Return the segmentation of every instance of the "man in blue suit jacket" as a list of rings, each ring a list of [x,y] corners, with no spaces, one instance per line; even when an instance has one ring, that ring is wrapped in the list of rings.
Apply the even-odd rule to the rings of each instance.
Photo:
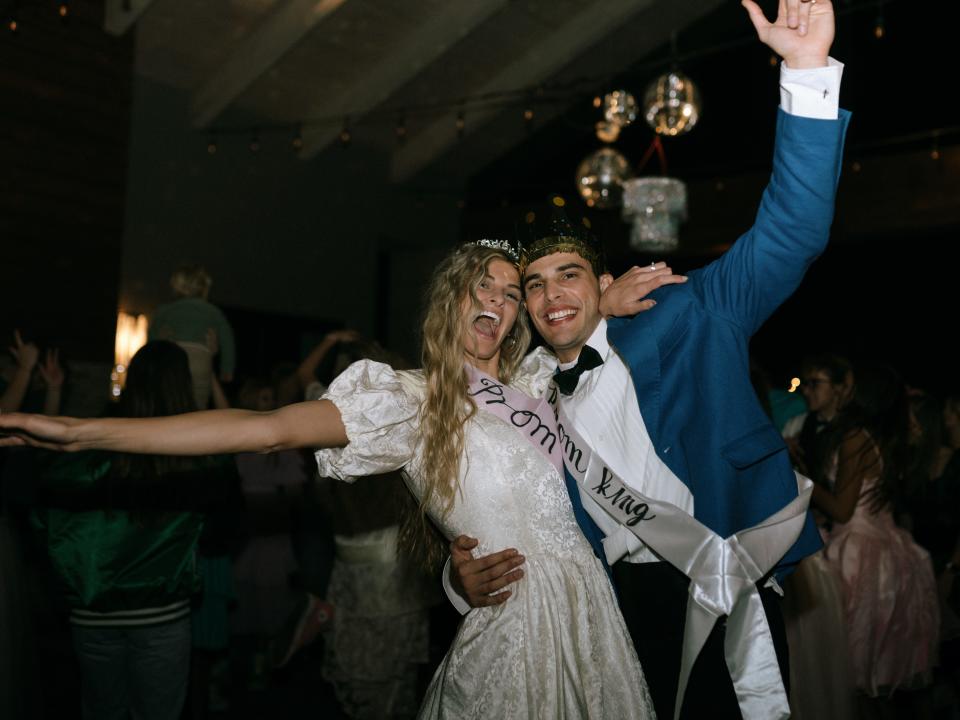
[[[602,251],[579,230],[553,228],[524,248],[524,290],[529,317],[557,355],[564,394],[558,405],[586,443],[634,491],[679,508],[722,539],[756,525],[798,498],[798,486],[783,441],[760,407],[749,378],[748,341],[765,319],[792,293],[828,241],[848,115],[836,108],[841,66],[827,58],[835,26],[829,0],[782,0],[778,20],[770,24],[752,0],[743,1],[761,39],[784,59],[773,171],[754,225],[720,259],[689,275],[688,283],[661,287],[652,294],[657,310],[605,321],[598,310],[601,292],[631,293],[647,279],[639,268],[614,283],[603,266]],[[567,479],[578,520],[600,556],[611,564],[623,612],[643,666],[659,717],[672,717],[679,673],[689,579],[660,558]],[[682,710],[685,717],[740,717],[741,709],[724,658],[725,621],[718,620],[692,670]],[[454,542],[453,566],[471,605],[494,603],[487,595],[517,577],[503,572],[514,564],[502,554],[470,561],[468,538]],[[786,645],[776,595],[765,577],[760,591],[781,669],[786,671]],[[797,539],[770,574],[779,576],[820,546],[819,538],[808,516]]]

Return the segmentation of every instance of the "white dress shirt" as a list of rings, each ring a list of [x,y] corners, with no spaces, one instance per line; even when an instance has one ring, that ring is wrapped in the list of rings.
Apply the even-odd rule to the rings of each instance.
[[[591,449],[598,454],[626,485],[647,497],[668,502],[693,515],[694,500],[687,486],[673,474],[655,452],[637,403],[635,389],[627,366],[607,341],[607,323],[602,318],[586,343],[598,352],[604,363],[596,368],[583,373],[574,392],[568,396],[561,395],[559,402],[565,413]],[[581,492],[581,499],[585,509],[604,534],[603,546],[607,562],[611,564],[623,558],[633,562],[658,560],[632,532],[618,523],[586,493]],[[561,369],[573,367],[573,362],[560,364]]]

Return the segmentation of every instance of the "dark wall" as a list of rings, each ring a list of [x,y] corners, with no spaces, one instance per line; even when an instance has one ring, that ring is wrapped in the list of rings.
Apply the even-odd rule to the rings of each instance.
[[[133,53],[131,37],[115,38],[102,31],[103,3],[84,0],[69,3],[69,15],[61,20],[55,3],[19,3],[18,32],[10,33],[6,13],[0,33],[0,246],[2,253],[0,284],[0,345],[5,346],[13,327],[22,328],[25,336],[63,347],[73,359],[106,360],[112,358],[123,225]]]
[[[432,255],[417,263],[423,249],[448,246],[458,238],[457,191],[424,195],[389,183],[389,153],[355,140],[348,149],[334,146],[310,160],[299,159],[291,147],[289,134],[263,133],[257,153],[249,149],[249,136],[220,134],[215,154],[208,153],[208,135],[190,126],[190,94],[138,76],[134,92],[129,181],[120,306],[127,311],[149,314],[169,297],[168,277],[178,264],[186,261],[202,263],[214,278],[210,301],[246,317],[292,328],[300,323],[306,332],[327,326],[351,327],[412,359],[417,356],[415,328],[422,282],[432,269]],[[233,109],[218,121],[227,127],[255,124],[253,119]],[[272,337],[270,327],[248,330],[258,337]],[[279,342],[299,345],[299,337],[290,336]],[[401,276],[395,268],[409,266]]]

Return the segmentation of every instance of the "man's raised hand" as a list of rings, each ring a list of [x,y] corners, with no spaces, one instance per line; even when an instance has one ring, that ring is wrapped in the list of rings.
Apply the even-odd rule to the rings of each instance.
[[[747,11],[761,41],[783,59],[789,68],[800,69],[826,66],[835,31],[835,22],[833,6],[830,0],[780,0],[775,22],[770,23],[755,0],[740,0]]]
[[[687,276],[674,274],[664,261],[640,267],[633,267],[604,288],[599,305],[599,310],[605,318],[630,316],[652,308],[656,303],[653,299],[644,299],[652,291],[664,285],[686,282]]]

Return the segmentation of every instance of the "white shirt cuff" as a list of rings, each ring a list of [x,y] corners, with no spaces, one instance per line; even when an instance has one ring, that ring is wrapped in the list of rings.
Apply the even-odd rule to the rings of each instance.
[[[451,570],[451,559],[448,557],[445,563],[442,574],[442,585],[445,593],[449,601],[453,606],[461,615],[465,615],[472,609],[466,600],[454,589],[450,580],[449,574]]]
[[[843,64],[832,58],[828,58],[828,65],[824,67],[804,69],[790,69],[785,62],[781,63],[780,85],[781,97],[780,107],[789,114],[816,119],[837,119],[839,114],[839,93]]]

